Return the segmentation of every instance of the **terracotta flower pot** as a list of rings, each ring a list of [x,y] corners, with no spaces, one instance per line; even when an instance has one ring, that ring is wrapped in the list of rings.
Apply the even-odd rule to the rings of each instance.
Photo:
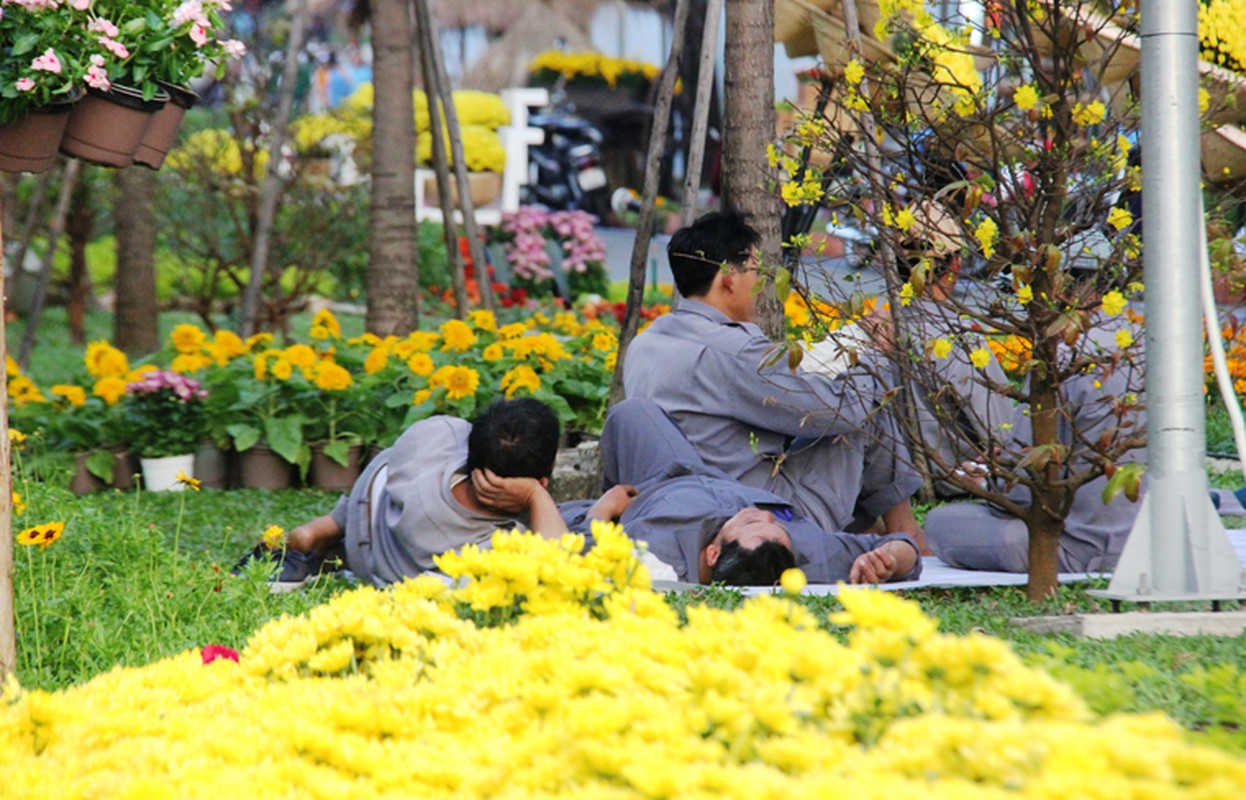
[[[222,489],[227,488],[227,455],[214,441],[206,440],[195,454],[194,476],[201,481],[201,488]]]
[[[20,118],[0,126],[0,170],[12,172],[44,172],[53,167],[74,103],[62,103],[29,112]]]
[[[345,491],[349,491],[353,487],[356,480],[362,472],[364,449],[363,445],[352,445],[348,451],[348,464],[343,466],[325,454],[323,442],[312,446],[312,455],[310,469],[310,484],[316,488]]]
[[[110,447],[115,457],[114,472],[112,487],[119,490],[127,491],[134,488],[136,482],[135,477],[141,474],[141,465],[138,458],[124,446]]]
[[[87,466],[87,460],[90,455],[89,451],[73,452],[75,460],[75,470],[71,478],[69,489],[76,497],[105,489],[107,485],[103,480],[90,472]]]
[[[114,84],[109,92],[103,92],[92,89],[74,106],[61,141],[61,152],[88,162],[110,167],[126,167],[133,163],[134,156],[155,113],[163,108],[170,96],[162,90],[150,101],[146,101],[138,90]]]
[[[186,111],[193,107],[199,96],[189,89],[168,85],[163,85],[171,98],[152,118],[134,155],[134,163],[153,169],[160,169],[173,144]]]
[[[294,485],[295,479],[294,466],[266,445],[257,444],[238,454],[239,472],[239,484],[241,488],[254,488],[273,489],[288,488]]]

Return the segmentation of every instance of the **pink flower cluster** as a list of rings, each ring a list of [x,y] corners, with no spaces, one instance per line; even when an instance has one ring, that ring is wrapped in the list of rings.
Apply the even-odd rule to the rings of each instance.
[[[203,389],[200,382],[168,370],[155,370],[144,374],[143,380],[127,384],[127,394],[150,394],[170,390],[183,403],[196,399],[205,399],[208,395],[207,391]]]
[[[596,234],[594,228],[596,217],[583,211],[567,211],[549,212],[537,207],[525,206],[514,212],[504,214],[501,225],[502,231],[510,240],[504,243],[507,258],[514,273],[518,276],[532,280],[549,279],[552,275],[550,269],[551,257],[546,248],[550,240],[558,242],[562,252],[562,268],[566,271],[585,272],[591,264],[603,262],[606,257],[605,245]]]
[[[607,256],[605,245],[595,233],[594,225],[597,218],[585,211],[559,211],[550,215],[550,224],[561,239],[564,257],[563,262],[564,270],[584,273],[590,264],[603,262]]]

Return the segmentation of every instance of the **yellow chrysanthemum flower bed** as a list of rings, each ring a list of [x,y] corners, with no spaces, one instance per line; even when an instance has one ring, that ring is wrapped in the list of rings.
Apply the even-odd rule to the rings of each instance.
[[[694,606],[682,626],[633,557],[631,544],[616,526],[600,525],[597,548],[584,555],[580,536],[550,542],[530,534],[497,534],[492,551],[469,549],[441,566],[468,583],[454,590],[427,576],[383,591],[367,588],[349,592],[302,617],[272,621],[251,639],[237,662],[221,657],[206,665],[197,650],[141,668],[118,669],[63,692],[23,691],[11,682],[0,705],[0,758],[7,798],[420,797],[821,797],[888,798],[1241,797],[1246,790],[1246,764],[1220,751],[1186,743],[1177,727],[1159,714],[1092,719],[1073,690],[1021,662],[1005,644],[988,636],[946,636],[912,603],[885,592],[846,591],[836,623],[852,626],[845,645],[820,629],[805,608],[775,595],[751,599],[734,612]]]

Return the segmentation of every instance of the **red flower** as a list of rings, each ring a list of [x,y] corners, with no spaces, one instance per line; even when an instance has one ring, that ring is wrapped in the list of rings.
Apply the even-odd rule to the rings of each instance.
[[[231,660],[235,662],[239,662],[239,653],[231,648],[222,645],[214,644],[210,644],[203,647],[201,653],[203,664],[209,664],[218,659],[223,658]]]

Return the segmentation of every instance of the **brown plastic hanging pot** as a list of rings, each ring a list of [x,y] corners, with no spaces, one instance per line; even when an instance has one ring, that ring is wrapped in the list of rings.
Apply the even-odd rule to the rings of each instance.
[[[97,165],[122,168],[133,164],[134,156],[155,113],[163,108],[170,98],[167,92],[159,90],[152,100],[144,100],[140,91],[131,87],[114,84],[108,92],[89,89],[70,115],[60,147],[62,153]]]
[[[174,142],[186,111],[193,107],[199,98],[197,94],[188,89],[167,84],[160,84],[170,96],[169,101],[153,117],[134,156],[134,163],[155,170],[161,167]]]

